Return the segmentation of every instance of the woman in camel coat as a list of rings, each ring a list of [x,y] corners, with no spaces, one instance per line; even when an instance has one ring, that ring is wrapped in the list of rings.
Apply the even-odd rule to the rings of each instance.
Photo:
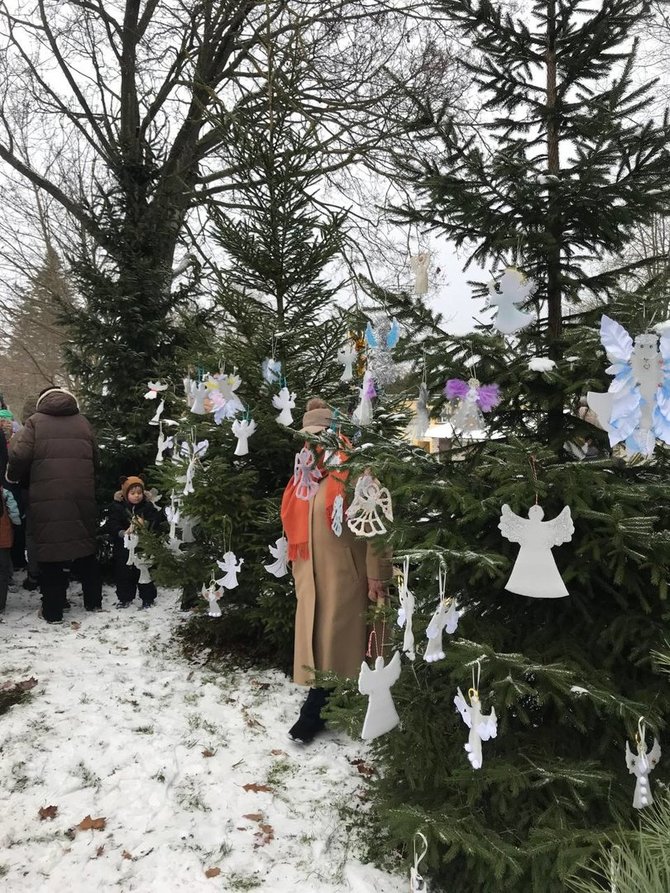
[[[297,599],[295,626],[294,682],[308,686],[314,681],[314,670],[331,671],[343,676],[357,676],[367,648],[366,616],[371,604],[385,597],[392,570],[390,561],[376,553],[370,541],[355,537],[344,521],[339,538],[331,529],[333,495],[344,492],[343,481],[337,482],[337,471],[328,472],[322,467],[324,473],[315,495],[308,501],[295,499],[292,481],[287,487],[282,504],[282,518],[288,542]],[[307,743],[325,725],[319,714],[329,694],[324,688],[311,688],[298,721],[288,733],[292,738]],[[308,402],[302,430],[305,434],[318,434],[332,422],[332,412],[323,401],[314,398]]]

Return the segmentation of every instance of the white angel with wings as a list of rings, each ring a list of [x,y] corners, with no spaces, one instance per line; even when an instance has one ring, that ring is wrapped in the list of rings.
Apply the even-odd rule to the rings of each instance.
[[[521,544],[510,578],[504,588],[511,592],[535,598],[557,598],[569,595],[557,567],[551,551],[553,547],[570,541],[574,532],[574,527],[568,505],[551,521],[543,521],[544,511],[540,505],[533,505],[528,512],[528,519],[524,519],[513,512],[508,504],[503,505],[499,528],[506,539]]]
[[[267,571],[278,578],[285,576],[288,572],[288,542],[285,536],[276,539],[275,546],[268,545],[268,549],[275,560],[270,564],[264,566]]]
[[[660,336],[650,332],[639,335],[634,341],[622,325],[603,314],[600,331],[601,340],[611,364],[606,371],[614,377],[607,393],[587,392],[587,405],[597,416],[600,424],[608,433],[611,446],[625,441],[628,454],[639,453],[646,456],[653,454],[656,438],[670,445],[670,332],[665,332]]]
[[[633,801],[633,807],[639,810],[654,803],[649,781],[649,774],[659,762],[661,757],[661,750],[658,739],[654,738],[654,742],[651,750],[647,750],[646,735],[646,727],[642,717],[638,723],[638,731],[636,738],[637,754],[633,754],[626,740],[626,764],[630,773],[637,777]]]
[[[520,311],[516,305],[527,302],[537,287],[533,280],[527,280],[519,270],[513,267],[508,267],[498,281],[489,283],[488,287],[489,295],[489,306],[497,306],[498,310],[493,326],[503,334],[512,334],[528,326],[533,320],[533,315]]]
[[[391,695],[390,688],[398,680],[401,670],[400,652],[396,651],[388,664],[384,666],[384,659],[381,655],[376,658],[374,670],[370,669],[366,662],[362,662],[358,683],[360,693],[369,696],[368,706],[361,734],[361,739],[370,740],[388,732],[398,725],[400,720]]]
[[[469,761],[474,769],[480,769],[483,762],[481,743],[497,736],[497,719],[494,707],[488,716],[482,715],[480,702],[477,690],[473,688],[469,689],[470,706],[466,701],[459,687],[453,702],[461,715],[463,720],[470,730],[468,741],[464,746],[468,756]]]
[[[393,515],[391,495],[387,488],[381,486],[379,482],[368,472],[364,472],[357,481],[352,502],[346,511],[348,527],[354,534],[365,537],[371,537],[387,533],[387,529],[380,515],[380,511],[387,520],[393,521]]]

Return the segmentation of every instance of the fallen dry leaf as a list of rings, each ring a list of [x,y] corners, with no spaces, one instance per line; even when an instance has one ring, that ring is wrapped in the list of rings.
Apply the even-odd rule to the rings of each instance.
[[[375,768],[371,766],[361,759],[352,759],[350,761],[351,765],[355,766],[360,774],[369,777],[375,774],[376,772]]]
[[[254,836],[255,840],[254,847],[257,848],[269,844],[274,838],[274,828],[269,824],[262,823]]]
[[[205,874],[206,878],[211,878],[219,876],[221,873],[221,869],[217,867],[206,869]]]
[[[262,821],[263,817],[264,817],[263,813],[252,813],[250,814],[244,814],[243,817],[252,821],[258,822]]]
[[[76,826],[78,830],[104,830],[106,826],[106,817],[101,817],[94,819],[89,815],[88,815]]]
[[[5,691],[26,691],[31,689],[38,684],[38,680],[31,676],[29,679],[23,680],[17,682],[9,681],[4,682],[0,687],[0,690]]]
[[[212,757],[214,756],[215,752],[208,748],[204,748],[202,752],[202,756],[207,758]]]
[[[57,814],[59,808],[55,805],[51,805],[39,808],[38,813],[40,820],[53,819]]]
[[[272,788],[266,785],[255,783],[248,783],[242,786],[245,791],[262,792],[272,792]]]
[[[128,860],[133,860],[133,856],[126,850],[125,849],[122,853],[122,858]]]
[[[79,630],[81,627],[81,623],[76,621],[72,621],[70,625],[71,625],[71,628],[75,630]]]
[[[286,752],[280,749],[274,749],[272,750],[271,751],[271,755],[276,756],[287,756]]]

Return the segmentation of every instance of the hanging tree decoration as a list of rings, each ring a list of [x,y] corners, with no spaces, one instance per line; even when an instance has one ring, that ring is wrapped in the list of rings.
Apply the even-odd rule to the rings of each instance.
[[[149,570],[153,563],[150,556],[140,556],[136,554],[135,555],[133,563],[135,567],[139,569],[140,573],[137,583],[141,585],[153,582]]]
[[[450,379],[446,382],[444,393],[448,399],[456,401],[454,412],[450,420],[454,430],[464,433],[482,430],[485,425],[482,413],[491,411],[501,400],[498,384],[481,385],[475,377],[466,381],[459,379]]]
[[[323,476],[321,471],[316,465],[316,459],[312,450],[305,445],[295,456],[294,465],[294,474],[293,478],[295,486],[295,496],[299,499],[307,501],[313,498],[319,488],[319,482]]]
[[[223,556],[223,560],[216,562],[218,566],[223,572],[223,576],[215,582],[224,589],[235,589],[239,584],[236,576],[240,571],[244,562],[243,558],[238,561],[235,553],[231,551],[226,551]]]
[[[208,413],[204,402],[208,399],[209,392],[206,383],[202,381],[197,384],[197,385],[192,395],[193,399],[190,408],[190,412],[197,415],[204,415]]]
[[[294,392],[290,392],[286,384],[286,380],[282,379],[283,384],[278,394],[273,396],[272,403],[274,408],[280,410],[280,412],[276,419],[277,423],[287,426],[293,422],[293,417],[291,410],[295,407],[296,395]]]
[[[478,660],[477,682],[475,685],[473,668],[473,686],[468,690],[469,705],[465,699],[459,687],[453,701],[463,720],[470,730],[467,743],[464,745],[469,761],[474,769],[480,769],[483,762],[481,743],[497,736],[497,718],[493,706],[489,715],[482,715],[478,689],[481,666]]]
[[[356,483],[353,500],[346,511],[347,525],[354,534],[365,537],[371,537],[384,534],[388,531],[379,512],[389,521],[393,521],[393,515],[391,495],[388,489],[382,486],[367,470],[359,478]]]
[[[372,374],[368,369],[364,374],[363,383],[360,392],[360,401],[356,408],[352,414],[352,421],[356,424],[362,426],[368,425],[372,422],[373,414],[372,400],[377,396],[374,384],[374,379]]]
[[[154,415],[151,419],[148,424],[154,426],[160,425],[160,419],[165,407],[165,400],[161,399],[157,407]]]
[[[146,384],[148,389],[143,398],[153,400],[157,399],[159,393],[164,391],[168,389],[168,384],[160,382],[154,382],[150,381]]]
[[[179,497],[176,497],[174,490],[171,491],[170,506],[166,506],[165,511],[166,518],[169,524],[169,538],[172,540],[176,539],[176,529],[180,516],[180,501]]]
[[[344,499],[341,494],[337,494],[334,499],[331,514],[331,529],[335,536],[340,537],[342,533],[344,516]]]
[[[267,571],[276,577],[280,578],[284,576],[288,573],[288,541],[284,535],[276,540],[274,546],[268,544],[268,549],[275,560],[270,564],[264,566]]]
[[[440,565],[438,569],[438,577],[439,599],[438,606],[426,629],[426,635],[428,642],[424,655],[424,661],[431,663],[442,659],[446,656],[443,647],[443,633],[446,628],[447,633],[452,634],[456,631],[461,613],[458,609],[455,598],[445,598],[446,586],[446,570]]]
[[[600,424],[608,433],[611,447],[624,441],[629,455],[637,453],[646,456],[653,454],[657,438],[670,445],[670,332],[663,332],[662,336],[648,332],[639,335],[633,340],[624,327],[604,314],[600,329],[601,340],[611,364],[606,371],[613,379],[607,393],[587,392],[587,405],[596,415]]]
[[[409,557],[405,556],[403,563],[403,570],[398,576],[398,593],[400,605],[397,616],[397,622],[400,627],[404,627],[404,633],[402,651],[410,661],[414,661],[416,657],[414,637],[412,625],[415,605],[415,599],[413,593],[408,589],[409,567]]]
[[[428,429],[430,422],[430,416],[428,408],[429,392],[426,381],[426,371],[425,356],[424,356],[422,381],[419,387],[419,391],[417,399],[413,423],[413,431],[415,439],[422,439]]]
[[[168,450],[173,448],[174,442],[174,437],[165,435],[163,427],[163,421],[160,421],[159,426],[159,432],[157,440],[157,450],[155,460],[155,465],[162,465],[164,460],[164,453]]]
[[[211,581],[208,587],[203,584],[201,591],[201,597],[208,601],[208,616],[214,618],[223,616],[219,604],[219,600],[223,593],[222,589],[218,588],[215,581]]]
[[[353,366],[358,357],[358,352],[354,340],[349,340],[338,352],[337,357],[337,361],[343,365],[344,369],[340,381],[344,382],[349,381],[353,378]]]
[[[391,686],[398,680],[401,670],[400,652],[396,651],[389,663],[385,666],[382,654],[376,657],[373,671],[364,660],[362,663],[358,683],[359,692],[369,697],[368,705],[361,734],[361,738],[365,740],[373,739],[392,730],[399,722],[399,717],[390,692]]]
[[[186,375],[182,380],[187,408],[190,409],[193,404],[197,387],[197,381],[192,378],[189,370]]]
[[[523,274],[514,267],[507,267],[498,281],[491,281],[488,286],[489,296],[489,306],[496,306],[498,310],[493,324],[496,329],[503,334],[512,334],[525,328],[533,322],[533,315],[520,311],[516,305],[526,303],[536,289],[536,283],[532,280],[526,280]]]
[[[195,537],[192,529],[200,523],[199,517],[182,516],[179,520],[179,526],[181,530],[181,543],[188,544],[195,542]]]
[[[428,272],[430,261],[430,252],[423,251],[409,258],[409,265],[415,277],[414,288],[414,294],[421,295],[428,293]]]
[[[277,360],[273,358],[264,359],[261,366],[262,374],[265,381],[270,385],[274,385],[280,381],[281,377],[281,361]]]
[[[428,893],[428,888],[426,882],[419,872],[419,866],[426,854],[428,849],[428,843],[424,834],[418,831],[414,835],[414,863],[410,870],[410,893]],[[417,857],[417,838],[421,840],[423,847],[421,852]]]
[[[128,551],[129,554],[126,563],[127,566],[132,566],[135,562],[135,551],[139,541],[137,533],[132,529],[130,533],[126,532],[123,539],[124,548]]]
[[[257,426],[254,420],[250,418],[248,411],[244,419],[235,419],[232,424],[231,429],[233,434],[237,439],[234,455],[239,456],[248,455],[249,451],[248,444],[248,438],[254,434]]]
[[[209,399],[213,409],[215,424],[220,425],[223,420],[233,418],[239,413],[244,411],[244,406],[235,392],[241,384],[241,378],[234,372],[230,374],[223,372],[218,375],[210,376],[207,385],[209,392]]]
[[[647,750],[646,735],[646,726],[643,715],[638,721],[638,728],[635,738],[637,754],[632,752],[626,739],[626,764],[630,774],[636,775],[636,783],[633,800],[633,808],[638,809],[644,808],[654,803],[649,780],[649,775],[661,759],[661,749],[658,739],[654,737],[654,742],[651,750]]]
[[[365,333],[365,339],[368,346],[368,369],[372,374],[374,381],[382,388],[396,380],[399,374],[399,369],[393,358],[392,349],[397,345],[400,335],[400,326],[396,318],[390,319],[384,315],[377,320],[374,329],[369,321]]]
[[[181,447],[181,454],[188,459],[186,471],[183,495],[188,495],[194,492],[193,480],[196,468],[200,461],[207,451],[209,444],[209,440],[205,439],[194,444],[187,440],[183,441]]]

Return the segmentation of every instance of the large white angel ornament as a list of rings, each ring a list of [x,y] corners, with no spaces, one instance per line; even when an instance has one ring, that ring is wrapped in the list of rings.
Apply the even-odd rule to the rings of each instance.
[[[284,535],[276,540],[274,546],[268,544],[268,549],[275,560],[270,564],[264,566],[267,571],[276,577],[280,578],[284,576],[288,573],[288,541]]]
[[[428,290],[428,271],[430,260],[430,253],[427,251],[423,251],[414,256],[410,256],[409,263],[411,269],[415,276],[414,293],[418,295],[426,294]]]
[[[199,382],[192,392],[192,402],[190,406],[190,412],[199,415],[204,415],[208,412],[205,407],[205,401],[208,397],[209,392],[205,382]]]
[[[366,662],[362,662],[358,681],[359,693],[370,696],[361,734],[361,739],[370,740],[388,732],[399,724],[399,717],[391,696],[390,688],[398,680],[401,670],[400,652],[396,651],[386,667],[382,655],[376,657],[374,670],[370,669]]]
[[[381,486],[379,482],[368,472],[364,472],[356,482],[353,500],[346,511],[347,525],[354,534],[364,537],[371,537],[384,534],[388,531],[381,516],[382,515],[391,522],[393,515],[391,495],[387,488]]]
[[[227,551],[223,556],[223,560],[215,562],[223,572],[223,577],[215,582],[220,586],[227,589],[231,589],[236,588],[239,584],[237,578],[237,574],[239,573],[244,562],[244,559],[237,560],[236,554],[231,551]]]
[[[339,350],[337,357],[337,361],[343,365],[344,369],[340,381],[344,382],[349,381],[353,378],[353,365],[356,361],[358,356],[355,343],[350,340]]]
[[[276,419],[277,423],[287,426],[293,422],[293,417],[291,411],[295,406],[296,394],[289,391],[288,387],[284,385],[280,390],[278,394],[273,396],[272,403],[274,408],[280,410],[280,412]]]
[[[314,497],[319,488],[319,482],[323,476],[321,471],[316,465],[316,459],[314,454],[310,448],[305,446],[296,454],[294,462],[294,473],[295,495],[298,499],[308,501]]]
[[[651,750],[647,750],[646,735],[646,726],[644,722],[644,717],[640,717],[638,724],[638,731],[635,736],[637,753],[632,752],[626,740],[626,764],[630,773],[636,776],[636,784],[634,792],[633,805],[634,809],[641,809],[654,803],[649,781],[649,773],[653,770],[660,760],[661,752],[659,741],[655,738]]]
[[[649,331],[633,339],[619,323],[603,314],[600,330],[601,341],[611,364],[606,371],[614,377],[607,393],[587,392],[587,405],[596,415],[601,426],[608,432],[611,446],[624,441],[628,455],[639,454],[647,457],[653,453],[657,438],[670,445],[670,331],[665,331],[659,336]]]
[[[174,438],[171,436],[166,436],[163,427],[163,422],[161,421],[159,425],[159,432],[157,440],[157,450],[155,460],[155,465],[162,465],[164,460],[164,454],[168,449],[172,449],[174,442]]]
[[[464,745],[469,761],[474,769],[480,769],[483,763],[481,743],[497,736],[497,719],[495,710],[492,706],[490,715],[482,715],[481,706],[477,689],[473,687],[469,690],[468,695],[470,702],[469,706],[459,687],[453,701],[463,720],[470,730],[467,743]]]
[[[528,512],[528,519],[517,516],[506,503],[502,508],[501,518],[498,526],[503,536],[510,541],[521,544],[510,578],[505,586],[507,590],[516,594],[537,598],[557,598],[570,595],[560,575],[551,551],[553,547],[570,541],[574,532],[574,528],[569,506],[565,507],[552,521],[543,521],[544,511],[540,505],[532,505]]]
[[[527,280],[519,270],[513,267],[507,267],[499,280],[491,282],[488,286],[489,296],[489,306],[497,306],[498,310],[493,324],[495,328],[503,334],[512,334],[528,326],[533,320],[532,314],[524,313],[518,309],[516,305],[525,303],[536,289],[536,283],[532,280]]]
[[[248,442],[248,438],[254,434],[256,430],[256,422],[252,419],[235,419],[232,424],[231,431],[237,439],[236,447],[234,451],[234,455],[239,456],[243,456],[249,454]]]

